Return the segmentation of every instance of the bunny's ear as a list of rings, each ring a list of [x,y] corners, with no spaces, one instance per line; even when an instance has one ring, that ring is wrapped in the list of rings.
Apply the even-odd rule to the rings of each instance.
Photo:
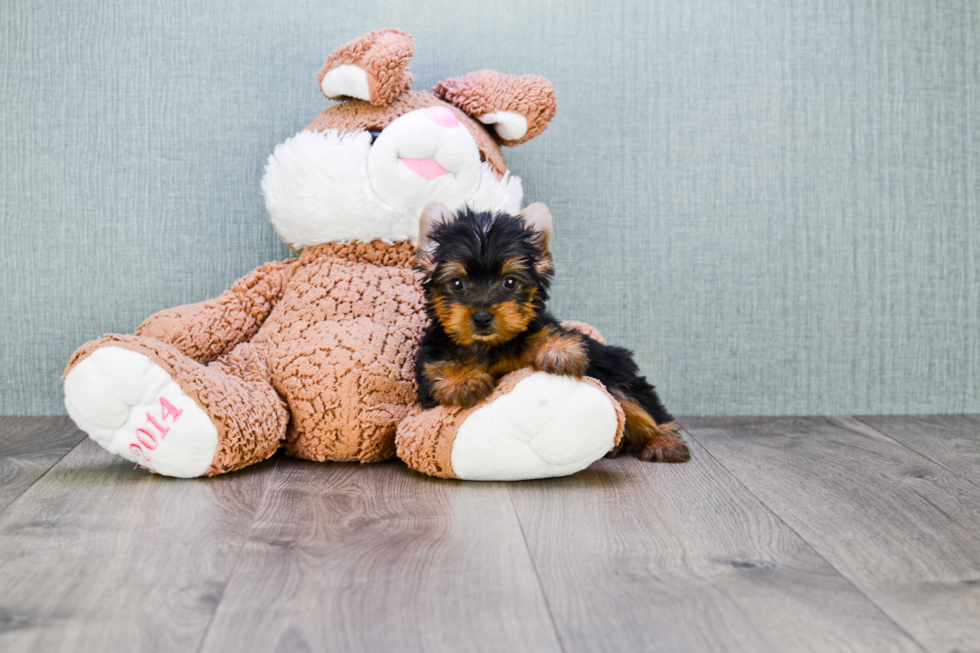
[[[542,77],[531,75],[516,76],[485,70],[439,82],[434,88],[435,96],[454,105],[482,123],[493,126],[502,145],[512,146],[523,143],[543,132],[555,114],[557,104],[551,83]]]
[[[323,94],[330,99],[339,100],[354,98],[367,101],[374,105],[381,106],[389,103],[411,85],[413,78],[409,70],[409,63],[414,53],[413,39],[408,33],[395,29],[387,28],[371,32],[335,49],[319,72],[317,79]]]

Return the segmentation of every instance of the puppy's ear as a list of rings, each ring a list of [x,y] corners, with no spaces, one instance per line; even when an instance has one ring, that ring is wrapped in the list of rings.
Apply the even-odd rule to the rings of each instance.
[[[552,218],[549,210],[545,204],[539,202],[528,205],[520,214],[526,226],[537,233],[535,244],[542,250],[543,254],[535,263],[534,268],[539,275],[550,275],[553,270],[553,260],[549,248],[552,231]]]
[[[317,80],[324,95],[332,100],[361,99],[379,107],[385,105],[411,86],[413,77],[408,68],[414,49],[413,39],[408,33],[396,29],[384,28],[361,36],[335,49],[319,72]]]
[[[545,253],[549,252],[549,246],[552,233],[552,217],[548,208],[544,203],[538,202],[530,205],[523,210],[519,214],[526,226],[537,233],[536,243]]]
[[[430,203],[424,208],[420,218],[419,226],[418,261],[422,267],[427,267],[431,262],[431,257],[438,244],[431,237],[433,230],[439,225],[451,223],[454,219],[455,215],[447,206],[437,201]]]
[[[555,114],[557,104],[551,83],[542,77],[531,75],[512,76],[489,70],[484,70],[440,82],[432,89],[437,97],[458,107],[472,117],[487,125],[492,125],[498,139],[502,145],[513,146],[526,142],[543,132]]]

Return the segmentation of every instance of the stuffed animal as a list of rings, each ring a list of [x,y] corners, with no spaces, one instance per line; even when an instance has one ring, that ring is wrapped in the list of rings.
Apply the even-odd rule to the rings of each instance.
[[[541,77],[482,71],[438,83],[433,94],[410,90],[413,40],[403,31],[382,28],[335,49],[316,77],[325,97],[340,102],[324,111],[305,129],[275,148],[267,164],[261,187],[273,227],[299,256],[259,267],[215,299],[162,311],[145,320],[133,335],[108,335],[84,345],[73,354],[64,375],[65,405],[75,423],[106,450],[160,474],[177,477],[209,476],[236,470],[267,458],[282,447],[287,455],[318,461],[383,461],[397,455],[414,470],[438,477],[480,480],[511,480],[566,475],[584,468],[614,448],[622,435],[623,411],[600,383],[521,369],[503,378],[493,393],[475,407],[420,409],[414,378],[416,348],[426,324],[418,273],[412,267],[422,209],[431,201],[478,210],[519,212],[522,200],[521,180],[508,171],[499,146],[521,144],[542,133],[557,110],[551,85]],[[576,326],[597,337],[587,325]]]

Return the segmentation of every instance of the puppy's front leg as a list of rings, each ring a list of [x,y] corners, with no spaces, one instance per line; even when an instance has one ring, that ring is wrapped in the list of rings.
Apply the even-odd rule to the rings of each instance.
[[[442,361],[425,364],[423,374],[432,384],[431,389],[432,395],[439,404],[455,406],[466,408],[473,406],[492,392],[495,384],[494,378],[482,367],[478,365],[471,365],[455,362]]]
[[[533,366],[538,370],[554,374],[572,376],[578,378],[584,377],[589,364],[588,352],[583,336],[577,333],[567,331],[552,326],[544,329],[535,337],[532,344],[533,350]]]

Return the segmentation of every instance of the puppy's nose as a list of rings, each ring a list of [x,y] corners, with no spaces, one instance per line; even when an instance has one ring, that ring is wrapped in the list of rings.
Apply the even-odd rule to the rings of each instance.
[[[441,106],[434,106],[426,109],[427,116],[434,122],[442,127],[453,128],[458,125],[458,120],[454,113],[449,109]]]
[[[472,321],[477,328],[484,329],[490,326],[495,318],[493,316],[489,311],[481,310],[473,314]]]

